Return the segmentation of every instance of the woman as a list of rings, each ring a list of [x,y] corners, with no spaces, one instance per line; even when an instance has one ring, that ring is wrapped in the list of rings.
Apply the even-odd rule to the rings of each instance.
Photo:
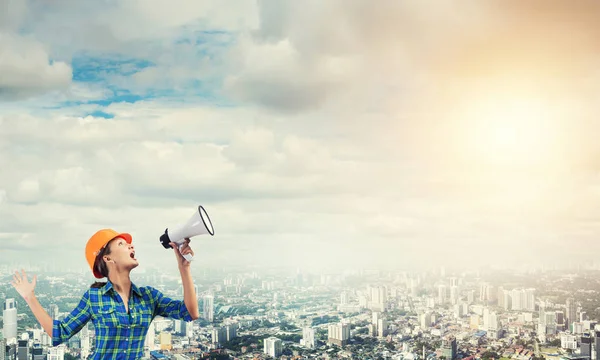
[[[176,244],[170,243],[175,253],[183,285],[184,301],[171,299],[165,296],[158,290],[150,286],[138,287],[130,281],[130,272],[139,265],[136,258],[131,235],[126,233],[119,233],[111,229],[102,229],[95,233],[87,242],[85,252],[87,261],[95,277],[99,279],[106,277],[107,281],[103,283],[96,282],[85,292],[76,308],[62,320],[53,320],[42,307],[36,298],[34,292],[37,277],[34,275],[30,283],[24,271],[15,273],[12,284],[30,307],[33,313],[47,334],[51,336],[53,346],[61,344],[80,331],[87,322],[91,320],[95,328],[96,342],[95,351],[88,359],[138,359],[143,357],[145,337],[151,322],[156,315],[170,318],[191,321],[200,317],[189,263],[182,255],[187,254],[194,254],[187,239],[180,252]]]

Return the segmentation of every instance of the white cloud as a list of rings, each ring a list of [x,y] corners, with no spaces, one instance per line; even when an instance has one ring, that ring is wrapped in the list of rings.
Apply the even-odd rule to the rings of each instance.
[[[24,0],[0,0],[0,6],[3,10],[0,14],[0,30],[13,30],[17,29],[26,15],[28,10],[27,6],[27,2]]]
[[[206,79],[207,75],[216,74],[223,69],[205,60],[203,65],[196,42],[206,38],[217,44],[227,40],[227,33],[234,33],[256,23],[255,15],[256,7],[253,1],[238,2],[234,9],[219,2],[201,2],[177,1],[177,5],[170,1],[139,1],[112,4],[105,2],[56,1],[50,4],[36,2],[0,0],[0,6],[3,10],[0,21],[0,99],[19,99],[46,94],[55,90],[61,90],[63,94],[54,94],[71,99],[81,93],[81,87],[71,89],[72,68],[70,64],[74,55],[96,56],[109,54],[140,58],[156,63],[156,68],[146,68],[132,79],[125,80],[117,76],[107,79],[114,85],[137,92],[142,92],[150,87],[161,89],[179,90],[193,79]],[[225,35],[202,32],[216,30]],[[190,43],[179,43],[187,39]]]
[[[27,29],[43,42],[51,45],[57,55],[68,56],[77,51],[84,50],[94,54],[101,52],[120,53],[132,56],[146,57],[150,54],[160,57],[164,46],[172,46],[172,40],[189,37],[192,33],[203,30],[234,32],[256,26],[256,6],[254,1],[246,0],[237,3],[235,8],[218,1],[198,2],[181,0],[173,1],[160,0],[119,2],[115,3],[105,2],[85,2],[70,0],[54,1],[51,5],[31,2],[29,12],[35,14],[35,22],[27,23]]]
[[[0,205],[2,205],[6,200],[6,190],[2,189],[0,189]]]
[[[241,100],[255,102],[270,108],[282,110],[290,109],[294,111],[317,108],[323,105],[334,93],[348,91],[344,87],[354,79],[357,79],[357,71],[361,69],[360,59],[348,57],[325,56],[312,60],[305,59],[303,54],[298,51],[288,39],[283,39],[276,43],[255,43],[245,38],[239,43],[243,44],[230,55],[241,59],[239,66],[241,70],[227,78],[226,89]]]
[[[526,32],[532,17],[513,17],[521,11],[530,14],[532,9],[513,2],[499,10],[477,1],[467,2],[458,11],[449,2],[411,3],[386,2],[376,6],[364,1],[267,1],[238,3],[236,7],[217,2],[132,2],[112,4],[66,0],[55,2],[44,11],[12,1],[10,23],[1,30],[11,44],[6,51],[27,61],[11,61],[11,77],[1,77],[14,94],[33,89],[38,94],[49,91],[43,98],[15,103],[0,110],[0,167],[5,170],[0,177],[0,234],[16,239],[9,254],[30,254],[33,243],[49,254],[58,250],[43,245],[50,238],[60,240],[62,254],[80,255],[84,241],[99,227],[111,226],[135,234],[137,245],[149,263],[165,260],[157,239],[165,228],[186,220],[197,204],[205,204],[215,224],[217,237],[192,241],[204,263],[234,262],[346,266],[393,264],[422,265],[424,260],[488,262],[491,255],[500,262],[531,260],[531,252],[553,242],[540,260],[565,254],[570,248],[565,239],[584,242],[598,229],[597,179],[589,174],[597,170],[593,117],[598,92],[594,85],[580,85],[575,67],[555,52],[571,43],[565,34],[546,48],[547,35]],[[582,165],[574,158],[586,158],[587,167],[568,174],[554,169],[491,168],[473,146],[472,119],[465,120],[462,111],[481,94],[497,99],[507,80],[520,86],[509,93],[537,92],[551,110],[576,109],[560,129],[572,139],[553,150],[566,156],[556,160],[558,170]],[[149,88],[168,89],[177,93],[200,92],[185,85],[196,80],[207,81],[208,93],[235,96],[239,103],[221,107],[201,97],[112,104],[106,107],[90,104],[64,109],[43,109],[66,100],[95,100],[109,98],[112,86],[142,93]],[[69,84],[71,55],[81,50],[110,60],[112,55],[133,56],[156,63],[131,77],[115,74],[96,84]],[[595,45],[583,40],[574,44],[579,65],[597,57]],[[577,8],[572,8],[580,33],[596,33],[597,25]],[[550,15],[537,15],[535,23],[557,35]],[[99,109],[115,116],[111,120],[82,115]],[[550,81],[550,86],[534,86],[518,78]],[[553,2],[551,13],[558,17],[563,6]],[[507,20],[515,31],[502,30]],[[62,87],[70,87],[60,94],[50,91]],[[21,25],[29,35],[15,33]],[[560,77],[545,77],[559,69]]]
[[[368,108],[374,104],[381,108],[381,92],[387,98],[394,96],[397,103],[410,98],[406,92],[415,92],[423,73],[438,58],[452,52],[453,41],[465,42],[478,35],[469,32],[474,26],[483,24],[481,18],[487,18],[490,9],[476,3],[465,3],[460,12],[453,12],[450,3],[416,4],[386,2],[374,7],[362,1],[327,2],[311,1],[299,3],[291,1],[266,1],[259,1],[260,22],[258,29],[238,42],[239,47],[232,57],[240,60],[235,68],[240,68],[228,78],[228,89],[241,99],[258,103],[272,109],[298,111],[320,109],[332,102],[346,106]]]
[[[50,90],[66,88],[71,83],[72,70],[70,66],[64,62],[51,62],[42,44],[29,37],[0,32],[0,97],[5,98],[18,98],[43,93]]]
[[[0,188],[5,189],[5,200],[0,205],[0,216],[6,219],[0,232],[17,233],[23,228],[33,242],[58,233],[75,257],[80,246],[96,228],[108,226],[135,233],[139,248],[148,262],[165,261],[157,241],[164,228],[185,221],[199,203],[207,207],[217,230],[216,238],[195,240],[204,262],[233,261],[278,261],[289,264],[333,264],[332,255],[342,252],[344,261],[366,263],[365,254],[375,263],[409,262],[426,252],[431,259],[480,253],[482,241],[487,249],[501,255],[532,234],[570,234],[567,217],[550,226],[544,222],[558,215],[543,203],[552,192],[558,209],[570,202],[587,207],[590,213],[599,212],[584,195],[586,187],[569,192],[560,181],[552,188],[519,188],[521,182],[497,184],[494,178],[473,177],[471,184],[464,182],[469,173],[435,172],[436,178],[428,178],[427,167],[408,168],[391,157],[380,157],[387,147],[370,142],[363,144],[354,137],[339,139],[310,137],[285,127],[253,125],[256,110],[193,106],[181,108],[157,102],[116,105],[107,110],[115,114],[115,119],[23,116],[5,116],[2,120],[0,167],[12,169],[0,177]],[[283,116],[263,115],[264,124],[277,122]],[[532,196],[516,198],[510,194],[517,190]],[[306,123],[315,122],[310,114],[297,119]],[[293,249],[295,256],[292,260],[282,255]],[[356,114],[355,120],[369,120],[368,115]],[[361,159],[346,149],[364,153]]]

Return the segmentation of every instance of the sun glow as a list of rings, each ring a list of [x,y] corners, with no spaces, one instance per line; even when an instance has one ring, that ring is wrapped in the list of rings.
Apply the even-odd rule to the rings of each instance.
[[[517,98],[508,100],[501,100],[487,99],[478,102],[469,109],[468,119],[470,151],[482,162],[487,165],[516,167],[523,166],[546,166],[551,164],[556,154],[556,146],[559,134],[556,130],[556,120],[546,104],[535,99],[525,98]]]
[[[458,173],[462,181],[469,184],[473,190],[474,202],[482,194],[486,194],[488,208],[515,214],[525,212],[536,213],[553,201],[556,197],[552,190],[568,179],[570,159],[567,150],[567,134],[566,109],[563,104],[556,104],[534,96],[526,96],[522,94],[487,94],[469,97],[472,102],[456,109],[459,117],[453,130],[457,136],[452,141],[456,146],[453,151],[459,150],[460,166]]]

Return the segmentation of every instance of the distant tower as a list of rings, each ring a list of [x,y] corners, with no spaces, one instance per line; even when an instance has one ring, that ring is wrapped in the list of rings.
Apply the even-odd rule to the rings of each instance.
[[[567,325],[567,329],[571,328],[572,323],[577,321],[576,310],[576,304],[574,298],[568,298],[566,301],[566,311]]]
[[[348,293],[345,291],[344,290],[341,294],[340,303],[341,305],[345,305],[348,304]]]
[[[275,337],[270,337],[264,340],[264,353],[274,358],[276,358],[280,356],[282,352],[282,341],[279,339]]]
[[[304,345],[306,348],[313,349],[315,348],[315,332],[314,328],[310,327],[305,327],[303,330],[303,335]]]
[[[59,313],[59,309],[57,305],[55,304],[51,304],[49,307],[49,314],[52,320],[57,320],[58,318]]]
[[[17,339],[17,312],[16,303],[13,298],[8,298],[10,299],[6,299],[4,306],[3,315],[4,328],[3,329],[4,338],[8,341],[11,339]]]
[[[581,339],[580,354],[589,358],[591,358],[592,352],[592,338],[591,334],[587,333],[583,335],[582,335]]]
[[[88,323],[82,327],[80,334],[81,350],[81,351],[80,355],[81,359],[86,360],[90,354],[91,350],[90,341],[90,332],[88,327],[89,323]]]
[[[214,296],[210,294],[205,296],[204,295],[203,315],[204,319],[205,319],[209,322],[213,322],[214,320]]]

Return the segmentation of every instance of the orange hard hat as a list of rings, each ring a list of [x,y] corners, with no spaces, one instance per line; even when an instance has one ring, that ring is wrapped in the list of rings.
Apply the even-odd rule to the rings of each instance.
[[[102,248],[111,240],[117,237],[121,237],[128,243],[132,243],[132,236],[127,233],[119,233],[112,229],[101,229],[94,234],[88,241],[86,245],[85,252],[86,259],[95,277],[100,279],[104,277],[94,269],[94,266],[96,257]]]

